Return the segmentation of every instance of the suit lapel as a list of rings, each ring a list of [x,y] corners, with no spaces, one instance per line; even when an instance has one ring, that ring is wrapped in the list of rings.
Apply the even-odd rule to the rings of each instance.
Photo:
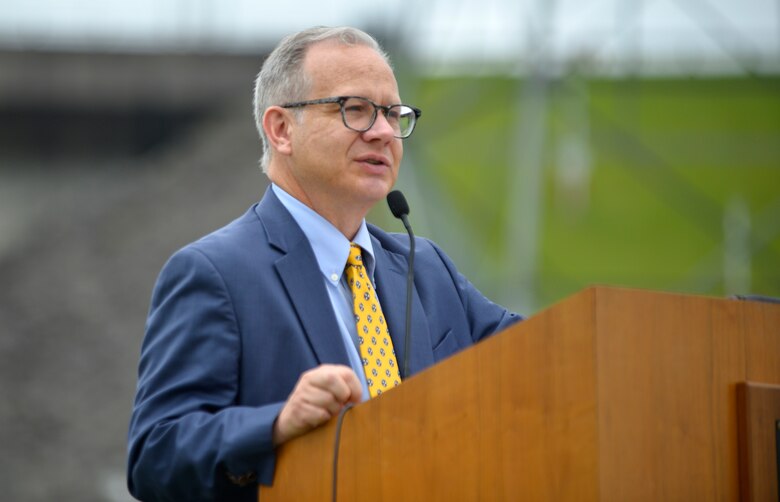
[[[276,269],[298,317],[311,347],[319,363],[340,364],[349,365],[349,361],[326,288],[314,254],[308,241],[296,222],[269,188],[257,209],[257,213],[265,227],[269,243],[283,253],[275,263]]]
[[[376,260],[375,273],[376,288],[384,314],[387,320],[399,367],[403,369],[405,363],[406,287],[408,262],[406,257],[385,250],[377,239],[372,237],[372,243]],[[427,320],[420,300],[415,287],[413,288],[411,332],[410,337],[410,350],[409,373],[413,374],[433,364],[434,360]]]

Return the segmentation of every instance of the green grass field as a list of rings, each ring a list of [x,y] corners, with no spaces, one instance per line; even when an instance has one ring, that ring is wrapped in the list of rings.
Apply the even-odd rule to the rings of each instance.
[[[424,110],[417,132],[409,142],[399,185],[413,204],[411,219],[418,233],[440,242],[462,270],[485,292],[512,307],[531,313],[594,283],[711,295],[751,293],[780,296],[780,78],[660,79],[562,79],[547,83],[543,112],[522,108],[523,83],[509,77],[428,78],[417,82],[409,100]],[[525,177],[527,139],[521,131],[542,132],[536,209],[537,231],[518,212],[517,187],[534,181]],[[533,266],[525,274],[503,277],[500,271],[528,259]],[[513,231],[529,242],[536,255],[518,254]],[[527,120],[524,130],[518,121]]]

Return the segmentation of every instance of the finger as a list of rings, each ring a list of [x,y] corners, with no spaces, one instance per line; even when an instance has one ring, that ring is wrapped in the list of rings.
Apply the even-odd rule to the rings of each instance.
[[[339,379],[338,390],[336,395],[340,403],[345,404],[350,402],[353,403],[359,403],[362,401],[363,391],[359,378],[351,367],[343,366],[338,366],[336,373]]]
[[[335,415],[326,407],[319,406],[306,403],[301,406],[298,410],[298,414],[297,421],[301,427],[307,430],[315,428],[331,419]]]
[[[327,410],[332,415],[338,414],[343,406],[343,403],[331,392],[325,389],[313,388],[300,398],[307,405]]]
[[[339,370],[335,370],[331,368],[309,373],[303,376],[290,398],[290,400],[298,400],[319,407],[327,409],[333,415],[338,414],[343,406],[350,398],[350,386],[344,382]]]
[[[338,373],[341,385],[339,387],[341,393],[338,395],[340,402],[345,404],[348,402],[358,403],[362,401],[362,396],[363,390],[359,378],[351,367],[343,366],[339,366]]]
[[[314,369],[310,376],[312,385],[317,387],[333,395],[336,400],[342,405],[348,402],[360,402],[362,395],[362,388],[360,382],[354,372],[350,367],[337,365],[324,365]]]
[[[361,402],[363,397],[363,389],[360,381],[357,375],[350,368],[347,374],[344,375],[344,380],[347,385],[349,389],[350,394],[347,401],[342,401],[343,403],[350,402],[357,404]]]
[[[280,420],[285,429],[294,431],[307,430],[328,420],[340,410],[340,406],[331,396],[327,398],[326,393],[320,391],[321,395],[312,395],[311,391],[299,390],[292,394],[280,413]]]
[[[301,435],[316,427],[330,419],[330,414],[324,409],[303,403],[295,403],[288,401],[281,411],[280,414],[274,424],[273,433],[273,441],[275,445],[281,444],[293,438]]]

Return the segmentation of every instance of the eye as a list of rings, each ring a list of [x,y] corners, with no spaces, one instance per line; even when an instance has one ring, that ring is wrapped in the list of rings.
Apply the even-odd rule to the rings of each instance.
[[[402,108],[401,106],[394,106],[389,109],[385,115],[388,121],[398,122],[401,118]]]
[[[356,104],[351,104],[353,105],[345,106],[345,110],[349,112],[360,112],[364,110],[365,106],[364,105]]]
[[[369,113],[372,106],[370,103],[362,99],[355,98],[351,98],[344,103],[344,109],[346,113],[353,114],[362,114]]]

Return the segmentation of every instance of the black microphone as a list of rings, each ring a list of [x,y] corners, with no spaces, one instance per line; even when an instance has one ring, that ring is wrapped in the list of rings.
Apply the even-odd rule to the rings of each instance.
[[[410,211],[409,206],[404,196],[401,191],[396,190],[391,192],[387,195],[388,205],[394,217],[401,219],[410,239],[409,264],[407,276],[406,306],[404,364],[402,378],[408,377],[411,318],[412,291],[414,279],[414,267],[415,241],[413,232],[407,217]]]

